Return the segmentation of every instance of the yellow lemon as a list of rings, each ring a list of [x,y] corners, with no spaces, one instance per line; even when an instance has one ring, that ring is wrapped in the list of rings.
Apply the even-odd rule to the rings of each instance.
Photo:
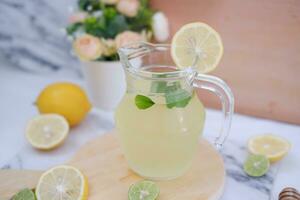
[[[47,86],[40,94],[37,99],[36,104],[41,114],[42,113],[54,113],[59,114],[65,117],[71,126],[79,124],[85,117],[91,108],[91,105],[86,94],[81,87],[75,84],[71,83],[62,82],[60,83],[55,83]]]
[[[221,38],[217,32],[211,27],[204,23],[197,22],[187,24],[182,27],[177,31],[172,40],[171,47],[171,55],[177,67],[182,68],[192,67],[196,69],[200,73],[206,73],[214,70],[217,66],[223,54],[223,46]]]
[[[84,176],[79,170],[72,166],[62,165],[63,166],[58,166],[51,169],[42,174],[35,191],[37,200],[59,200],[63,199],[74,200],[87,200],[88,196],[88,184],[87,180]]]
[[[252,138],[248,141],[248,147],[249,151],[253,154],[260,155],[264,155],[271,161],[269,162],[274,162],[282,159],[288,152],[291,146],[289,142],[281,137],[269,134],[265,134],[267,135],[262,135],[256,136]]]
[[[60,115],[56,114],[42,114],[44,115],[39,115],[33,118],[28,124],[26,130],[26,137],[29,143],[34,147],[38,149],[45,150],[49,150],[54,148],[62,144],[66,138],[69,132],[69,125],[65,118]]]

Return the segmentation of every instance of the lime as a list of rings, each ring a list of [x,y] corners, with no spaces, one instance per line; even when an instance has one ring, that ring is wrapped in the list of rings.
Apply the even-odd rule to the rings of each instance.
[[[25,188],[27,189],[24,189],[19,192],[13,196],[12,200],[34,200],[36,199],[34,194],[32,190]]]
[[[245,163],[244,164],[244,170],[249,176],[258,177],[263,176],[268,171],[270,164],[269,159],[264,155],[250,155],[247,159]]]
[[[154,200],[158,197],[159,193],[159,188],[154,182],[150,181],[144,181],[146,180],[142,181],[141,181],[134,184],[129,188],[128,196],[129,200]]]

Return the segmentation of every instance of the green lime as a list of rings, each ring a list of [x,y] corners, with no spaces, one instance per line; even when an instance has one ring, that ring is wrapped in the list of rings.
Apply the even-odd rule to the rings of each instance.
[[[13,196],[12,200],[33,200],[37,199],[35,197],[35,195],[32,190],[28,189],[23,189]]]
[[[154,200],[158,197],[159,193],[159,188],[154,182],[150,181],[141,181],[132,185],[129,189],[128,196],[129,200]]]
[[[267,173],[268,169],[269,169],[270,163],[268,159],[265,155],[250,155],[247,159],[245,163],[244,164],[244,170],[249,176],[258,177],[262,176]]]

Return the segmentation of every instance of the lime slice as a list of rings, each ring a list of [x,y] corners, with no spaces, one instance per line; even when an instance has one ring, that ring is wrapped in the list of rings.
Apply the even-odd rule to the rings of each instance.
[[[32,190],[28,189],[24,189],[22,190],[13,196],[12,200],[34,200],[36,199],[34,194]]]
[[[64,117],[60,115],[56,114],[42,114],[44,115],[39,115],[34,118],[28,123],[26,131],[26,137],[29,143],[34,147],[38,149],[47,150],[52,149],[58,146],[63,143],[67,136],[69,132],[69,127],[68,123]]]
[[[128,196],[129,200],[154,200],[158,197],[159,193],[159,188],[154,182],[148,181],[141,181],[137,183],[132,185],[129,189]]]
[[[88,184],[87,180],[80,170],[74,167],[70,166],[62,165],[63,166],[58,166],[51,169],[42,174],[41,178],[40,178],[35,192],[36,194],[37,200],[63,200],[61,199],[68,200],[87,200],[88,196]]]
[[[244,164],[244,170],[249,176],[258,177],[262,176],[267,173],[268,170],[270,165],[269,161],[267,157],[263,155],[250,155],[247,159],[245,163]]]
[[[288,152],[291,146],[289,142],[283,138],[274,135],[266,134],[267,135],[262,135],[256,136],[250,139],[248,143],[248,147],[249,151],[253,154],[265,155],[270,161],[271,162],[275,162],[281,160]]]
[[[212,28],[206,24],[199,22],[194,23],[186,24],[175,34],[172,40],[171,49],[171,55],[176,65],[181,69],[191,67],[195,68],[199,73],[206,73],[211,71],[215,69],[219,62],[223,54],[223,45],[220,37],[218,33]]]

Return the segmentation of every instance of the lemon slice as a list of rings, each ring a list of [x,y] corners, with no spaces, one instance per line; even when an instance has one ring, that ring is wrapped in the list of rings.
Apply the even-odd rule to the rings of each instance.
[[[267,134],[269,135],[264,135],[256,136],[250,139],[248,143],[248,147],[249,151],[253,154],[257,154],[264,155],[271,161],[269,162],[274,162],[282,159],[288,152],[290,148],[290,143],[286,140],[280,137],[273,135],[271,135]]]
[[[88,195],[88,185],[87,181],[82,173],[77,169],[71,166],[62,165],[64,166],[58,166],[51,169],[44,173],[39,180],[36,190],[36,194],[37,200],[63,200],[61,199],[68,200],[86,200]]]
[[[218,33],[212,28],[206,24],[199,22],[194,23],[186,24],[175,34],[172,40],[171,49],[171,55],[177,67],[182,68],[192,67],[196,69],[200,73],[206,73],[211,71],[215,69],[219,62],[223,54],[223,47],[221,39]]]
[[[42,114],[44,115],[39,115],[33,118],[28,124],[26,130],[26,137],[29,143],[34,147],[38,149],[45,150],[53,149],[63,143],[67,136],[69,131],[69,127],[68,123],[65,118],[60,115],[56,114]]]

